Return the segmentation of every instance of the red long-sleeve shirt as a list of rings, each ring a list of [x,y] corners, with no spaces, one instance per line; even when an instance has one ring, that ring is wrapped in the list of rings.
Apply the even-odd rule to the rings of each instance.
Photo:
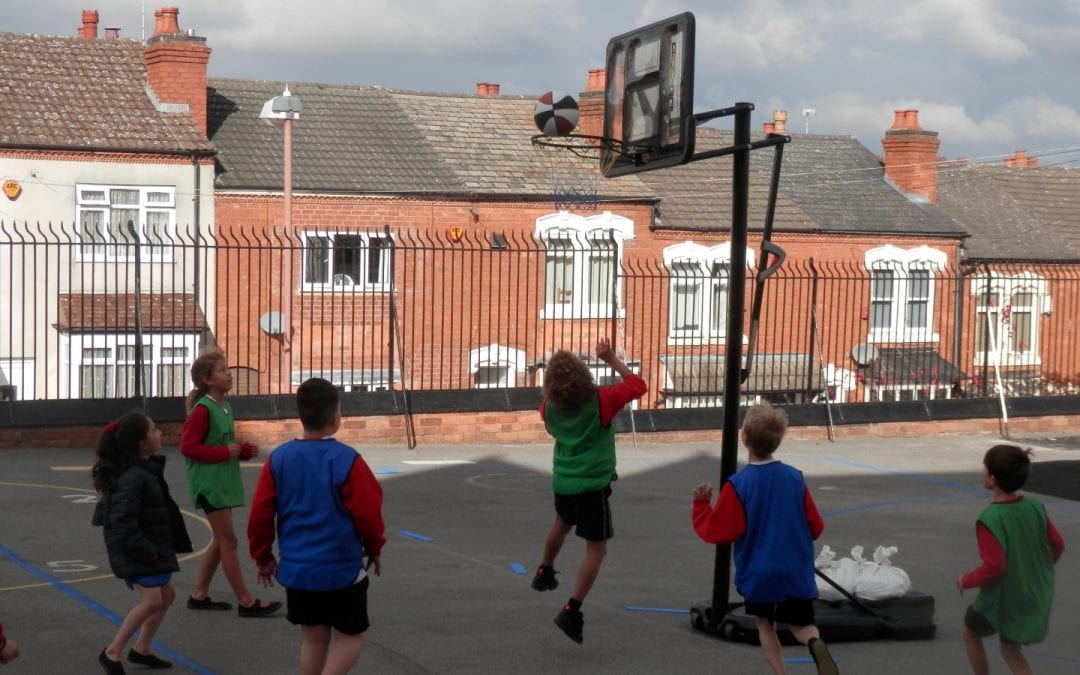
[[[744,507],[731,483],[727,481],[721,489],[715,507],[711,507],[707,499],[693,501],[692,521],[699,537],[710,543],[726,544],[735,542],[746,531],[746,519]],[[803,499],[803,505],[812,539],[816,540],[824,530],[824,521],[807,487]]]
[[[1005,575],[1007,564],[1004,550],[996,538],[984,524],[978,522],[976,527],[978,546],[981,563],[977,568],[961,576],[961,587],[965,589],[982,587],[993,583]],[[1063,553],[1065,547],[1064,540],[1047,515],[1047,535],[1051,548],[1054,562],[1058,560]],[[1018,501],[1023,497],[1017,496],[1013,501]]]

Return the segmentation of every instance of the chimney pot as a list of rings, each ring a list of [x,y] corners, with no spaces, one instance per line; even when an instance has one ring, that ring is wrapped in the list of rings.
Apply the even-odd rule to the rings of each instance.
[[[604,91],[606,84],[606,69],[600,68],[598,69],[589,69],[586,90],[587,91]]]
[[[778,134],[786,134],[786,123],[788,115],[786,110],[775,110],[773,114],[773,124],[774,132]]]
[[[499,95],[500,89],[500,85],[496,83],[480,82],[476,86],[476,95],[479,97],[494,97]]]
[[[82,25],[78,31],[78,36],[84,38],[97,38],[97,30],[99,19],[99,13],[95,10],[85,10],[81,12]]]
[[[178,23],[178,17],[179,9],[176,7],[163,7],[155,12],[155,29],[154,36],[176,34],[181,33]]]
[[[106,39],[113,39],[111,40],[119,39],[120,35],[120,27],[106,27],[105,30],[105,35]]]
[[[775,126],[773,122],[764,122],[762,126],[763,132],[766,134],[770,134],[775,133]]]

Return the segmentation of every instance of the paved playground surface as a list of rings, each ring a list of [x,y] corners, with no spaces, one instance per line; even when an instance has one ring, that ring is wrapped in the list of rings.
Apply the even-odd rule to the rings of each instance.
[[[693,603],[711,596],[713,549],[697,540],[689,524],[690,492],[695,483],[719,479],[719,442],[670,445],[635,443],[629,435],[619,441],[619,481],[614,485],[613,506],[616,534],[597,584],[585,603],[585,644],[572,643],[552,623],[570,587],[584,546],[571,536],[556,567],[564,572],[560,589],[552,593],[536,593],[528,587],[552,514],[549,445],[367,447],[353,439],[384,486],[388,542],[383,555],[383,575],[370,583],[371,630],[357,671],[392,673],[768,673],[758,647],[727,642],[692,629],[687,611]],[[831,648],[843,673],[963,673],[967,667],[959,631],[964,609],[974,596],[958,597],[955,578],[978,562],[973,521],[990,497],[978,479],[981,455],[998,438],[985,436],[845,440],[840,428],[837,442],[790,441],[776,455],[804,471],[827,525],[820,541],[846,556],[852,546],[897,545],[893,562],[910,574],[914,589],[936,597],[937,638],[913,642],[881,641],[838,643]],[[23,653],[4,673],[98,673],[96,657],[134,601],[134,594],[109,573],[100,530],[90,525],[94,496],[87,477],[92,450],[2,450],[0,506],[5,516],[0,536],[0,620]],[[187,499],[182,458],[170,447],[167,477],[186,515],[197,553],[185,557],[175,581],[178,598],[158,635],[157,653],[175,662],[174,673],[296,673],[300,630],[280,616],[242,620],[233,612],[190,611],[184,606],[209,529]],[[1070,493],[1068,480],[1057,496],[1040,495],[1068,545],[1058,571],[1058,591],[1048,640],[1027,650],[1036,673],[1080,672],[1080,587],[1074,582],[1080,553],[1080,486]],[[1080,441],[1022,438],[1036,449],[1035,478],[1044,462],[1057,481],[1080,462]],[[786,647],[792,674],[815,672],[802,647]],[[235,602],[220,570],[211,595]],[[257,475],[259,459],[243,471],[249,497]],[[992,671],[1006,672],[994,642],[990,647]],[[257,590],[261,597],[284,599],[283,589]],[[238,533],[246,528],[246,510],[235,511]],[[247,578],[254,588],[253,564],[247,565]],[[129,664],[128,673],[146,670]]]

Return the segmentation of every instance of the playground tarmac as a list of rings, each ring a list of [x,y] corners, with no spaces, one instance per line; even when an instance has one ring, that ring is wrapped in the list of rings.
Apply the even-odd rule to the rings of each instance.
[[[563,573],[558,591],[539,594],[528,587],[552,514],[549,445],[365,447],[359,438],[341,438],[357,446],[384,486],[388,543],[382,557],[383,575],[371,581],[369,601],[372,624],[357,673],[769,673],[758,647],[721,640],[692,628],[687,609],[712,595],[714,549],[696,539],[689,522],[691,487],[719,477],[719,438],[716,443],[652,444],[626,435],[619,440],[619,474],[612,499],[616,535],[598,581],[585,604],[584,644],[569,641],[552,623],[570,587],[584,546],[571,536],[556,566]],[[845,440],[840,427],[837,441],[790,441],[776,455],[802,470],[827,523],[822,543],[846,556],[853,545],[899,547],[892,562],[910,575],[914,589],[935,597],[937,633],[933,640],[842,642],[831,647],[842,673],[968,673],[960,632],[963,611],[974,595],[958,596],[954,579],[978,563],[973,521],[990,498],[979,481],[980,457],[999,438],[983,436]],[[100,530],[89,525],[95,497],[88,479],[92,450],[1,450],[0,506],[6,518],[0,534],[0,620],[23,654],[4,673],[99,673],[96,657],[134,602],[134,594],[109,573]],[[280,615],[263,619],[238,618],[234,612],[191,611],[184,607],[209,530],[187,497],[182,458],[169,446],[167,477],[186,515],[196,552],[185,557],[174,580],[178,598],[157,636],[156,652],[176,663],[173,672],[220,673],[292,673],[297,671],[299,631]],[[1053,491],[1039,494],[1066,542],[1048,640],[1026,650],[1036,673],[1080,673],[1080,585],[1075,583],[1080,542],[1080,439],[1015,439],[1036,449],[1033,486],[1043,463]],[[815,672],[803,647],[785,647],[791,674]],[[213,597],[235,601],[220,570],[212,586]],[[1007,672],[994,640],[989,646],[992,672]],[[249,497],[262,457],[243,471]],[[262,598],[284,599],[283,589],[257,589]],[[246,525],[246,508],[233,514],[241,537]],[[242,541],[247,578],[254,588],[254,570]],[[146,670],[129,664],[128,673]]]

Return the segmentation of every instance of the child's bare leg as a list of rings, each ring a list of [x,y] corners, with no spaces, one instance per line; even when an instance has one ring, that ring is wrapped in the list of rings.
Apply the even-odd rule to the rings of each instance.
[[[963,632],[965,648],[972,671],[975,675],[988,675],[989,672],[988,663],[982,639],[974,634],[971,629],[965,626]]]
[[[586,549],[584,557],[578,572],[574,588],[571,597],[579,601],[583,601],[593,585],[597,577],[604,558],[606,554],[606,541],[586,541]]]
[[[210,523],[214,538],[218,543],[221,567],[241,606],[250,606],[254,601],[254,597],[250,592],[244,580],[241,565],[238,554],[238,541],[233,526],[231,509],[222,509],[209,513],[207,517]]]
[[[1021,649],[1021,645],[1002,640],[1000,644],[1001,653],[1004,659],[1011,669],[1014,675],[1032,675],[1033,671],[1023,655]]]
[[[775,675],[784,675],[786,671],[785,665],[783,660],[780,642],[776,632],[775,624],[767,618],[761,617],[755,617],[760,643],[763,651]]]
[[[113,640],[105,649],[106,656],[114,661],[118,661],[122,659],[124,648],[134,633],[147,619],[161,608],[163,601],[162,588],[147,588],[136,584],[135,589],[139,597],[139,602],[127,614]]]
[[[302,625],[302,643],[300,651],[300,675],[320,675],[326,663],[331,635],[331,627],[322,625],[316,626]]]
[[[196,600],[203,600],[208,596],[209,586],[220,562],[220,547],[219,542],[212,529],[212,538],[200,562],[191,595]]]
[[[814,638],[820,638],[819,631],[815,625],[801,626],[789,625],[789,629],[793,636],[802,644],[808,644],[809,641]]]
[[[349,635],[335,630],[332,644],[323,670],[321,675],[346,675],[358,660],[365,643],[365,634]]]
[[[545,540],[541,564],[552,566],[560,551],[567,535],[573,526],[567,524],[556,516]]]
[[[167,611],[175,599],[175,591],[171,582],[160,589],[161,593],[161,606],[143,622],[139,629],[139,636],[132,648],[140,654],[150,654],[152,641],[165,616]]]

